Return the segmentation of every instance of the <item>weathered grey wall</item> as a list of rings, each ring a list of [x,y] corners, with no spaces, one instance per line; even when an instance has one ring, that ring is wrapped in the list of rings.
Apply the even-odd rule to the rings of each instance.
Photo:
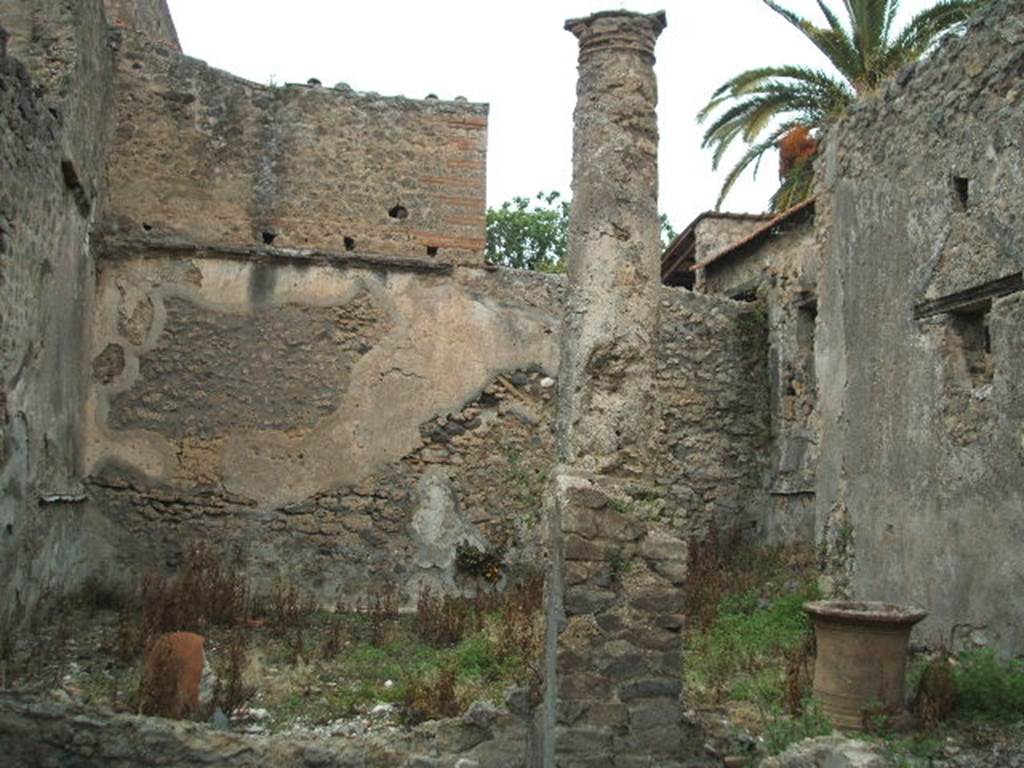
[[[738,214],[717,214],[711,213],[698,221],[695,231],[695,264],[699,265],[716,256],[727,248],[737,243],[765,224],[769,217]],[[706,286],[707,270],[698,268],[695,277],[695,290],[699,292],[718,294],[722,293],[718,288]]]
[[[976,340],[964,331],[972,319],[946,312],[915,320],[915,305],[1024,271],[1024,6],[1014,0],[997,0],[973,22],[964,39],[947,41],[926,63],[903,70],[876,98],[863,102],[828,136],[818,214],[823,245],[817,366],[821,412],[821,450],[817,486],[819,527],[837,568],[833,576],[856,597],[915,603],[931,612],[919,635],[933,642],[987,643],[1010,655],[1024,651],[1024,611],[1020,598],[1024,580],[1024,390],[1024,293],[994,299],[987,313],[990,353],[986,356],[982,330]]]
[[[388,255],[481,264],[484,250],[487,105],[358,94],[344,85],[335,88],[298,85],[273,87],[247,82],[136,36],[126,36],[118,58],[116,129],[103,212],[105,229],[142,239],[176,236],[205,244],[262,244],[265,232],[275,246]]]
[[[101,2],[94,0],[72,4],[55,2],[5,2],[0,3],[0,20],[12,35],[0,60],[0,282],[0,422],[3,449],[0,461],[0,615],[29,610],[43,594],[59,591],[82,577],[90,558],[102,556],[100,546],[91,541],[82,507],[62,500],[80,494],[81,450],[80,421],[86,319],[91,295],[92,261],[88,237],[108,133],[105,117],[110,111],[111,60]]]
[[[757,524],[762,540],[769,542],[802,542],[808,544],[814,541],[814,493],[817,450],[816,387],[814,361],[816,314],[817,252],[813,218],[802,217],[774,233],[713,262],[701,270],[700,290],[713,295],[726,296],[744,293],[758,302],[751,308],[765,328],[762,353],[768,378],[762,382],[770,416],[770,435],[762,485],[772,501],[761,507],[763,514]]]

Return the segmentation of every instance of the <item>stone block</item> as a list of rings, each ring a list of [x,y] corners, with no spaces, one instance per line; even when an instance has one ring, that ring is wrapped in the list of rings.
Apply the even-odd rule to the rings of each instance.
[[[646,559],[657,561],[676,561],[685,562],[688,555],[688,548],[685,541],[660,531],[650,531],[639,544],[639,554]]]
[[[570,534],[565,537],[564,550],[566,561],[580,561],[603,562],[606,558],[606,549],[600,545],[582,538],[574,534]]]
[[[617,598],[615,593],[607,590],[589,589],[578,587],[571,587],[566,590],[564,601],[565,610],[568,615],[589,614],[594,614],[602,612],[613,604]]]
[[[660,704],[644,704],[628,706],[628,718],[630,730],[634,732],[649,730],[653,728],[668,727],[679,727],[681,714],[677,708],[664,706]]]
[[[627,514],[614,509],[603,509],[594,512],[594,520],[597,530],[597,534],[600,538],[614,542],[632,542],[641,538],[646,528],[642,522],[632,519]]]
[[[659,614],[669,614],[678,612],[682,606],[683,600],[682,592],[678,589],[653,587],[641,590],[629,597],[630,605],[641,610]]]
[[[622,683],[649,675],[653,671],[649,655],[640,653],[629,653],[613,659],[607,664],[601,665],[602,671],[617,683]]]
[[[559,753],[568,755],[579,754],[605,753],[606,755],[610,752],[612,741],[612,734],[608,729],[592,727],[559,728],[558,735],[558,745]]]
[[[607,676],[591,673],[570,673],[559,678],[559,695],[566,699],[589,700],[607,700],[611,699],[614,689],[613,683]]]
[[[677,701],[682,691],[682,680],[678,677],[654,678],[634,681],[619,687],[619,699],[624,702],[630,702],[645,699],[669,699]]]
[[[680,753],[684,746],[683,739],[684,731],[678,727],[661,727],[642,731],[630,731],[628,734],[614,737],[613,748],[616,754],[676,755]]]
[[[591,581],[602,569],[601,564],[594,564],[583,561],[574,561],[566,563],[565,576],[566,583],[570,586],[577,586]]]
[[[628,723],[628,711],[625,705],[612,701],[592,703],[582,713],[581,723],[591,727],[606,728],[616,730],[620,730],[626,727]]]
[[[626,624],[622,616],[616,613],[605,612],[596,618],[597,625],[605,632],[610,634],[618,632],[625,628]]]
[[[637,647],[664,651],[681,648],[680,634],[676,631],[662,629],[656,626],[648,626],[646,627],[632,627],[623,635],[626,640]]]
[[[608,506],[609,500],[607,496],[598,490],[591,488],[581,488],[573,491],[570,497],[572,505],[578,505],[590,510],[601,510]]]
[[[673,560],[652,561],[651,567],[657,574],[675,586],[680,586],[686,583],[688,572],[688,568],[685,562]]]

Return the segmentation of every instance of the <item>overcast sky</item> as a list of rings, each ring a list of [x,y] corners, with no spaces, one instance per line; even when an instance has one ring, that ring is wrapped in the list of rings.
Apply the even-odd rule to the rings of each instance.
[[[432,93],[447,100],[459,96],[490,104],[488,160],[488,203],[494,207],[510,197],[555,189],[568,194],[571,177],[572,112],[575,96],[577,41],[563,29],[563,20],[618,6],[598,0],[392,0],[375,2],[338,0],[168,0],[185,53],[256,82],[304,82],[315,76],[327,86],[344,81],[357,90],[420,98]],[[701,129],[693,117],[715,88],[735,73],[755,66],[796,63],[825,67],[825,59],[795,30],[758,0],[669,0],[662,2],[635,1],[629,10],[667,12],[668,26],[658,43],[661,206],[677,229],[714,205],[725,170],[712,174],[709,152],[700,149]],[[737,211],[763,211],[777,181],[777,160],[767,157],[756,182],[738,184],[722,207]],[[787,6],[824,24],[814,0],[788,0]],[[901,20],[927,6],[930,0],[903,0]]]

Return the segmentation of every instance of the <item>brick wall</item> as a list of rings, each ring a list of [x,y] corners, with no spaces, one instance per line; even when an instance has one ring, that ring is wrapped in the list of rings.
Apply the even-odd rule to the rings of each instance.
[[[428,261],[482,263],[485,246],[485,194],[487,106],[458,101],[418,100],[357,93],[346,87],[266,86],[248,82],[134,37],[125,41],[118,69],[117,133],[110,166],[103,224],[106,230],[141,239],[165,237],[216,245],[271,244],[278,247],[419,258]]]

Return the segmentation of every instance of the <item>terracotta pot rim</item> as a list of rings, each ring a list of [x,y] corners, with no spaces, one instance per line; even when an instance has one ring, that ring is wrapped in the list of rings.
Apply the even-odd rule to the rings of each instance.
[[[927,616],[927,612],[920,608],[875,601],[835,600],[805,602],[802,609],[813,617],[841,621],[863,623],[897,625],[910,625],[915,624]]]

